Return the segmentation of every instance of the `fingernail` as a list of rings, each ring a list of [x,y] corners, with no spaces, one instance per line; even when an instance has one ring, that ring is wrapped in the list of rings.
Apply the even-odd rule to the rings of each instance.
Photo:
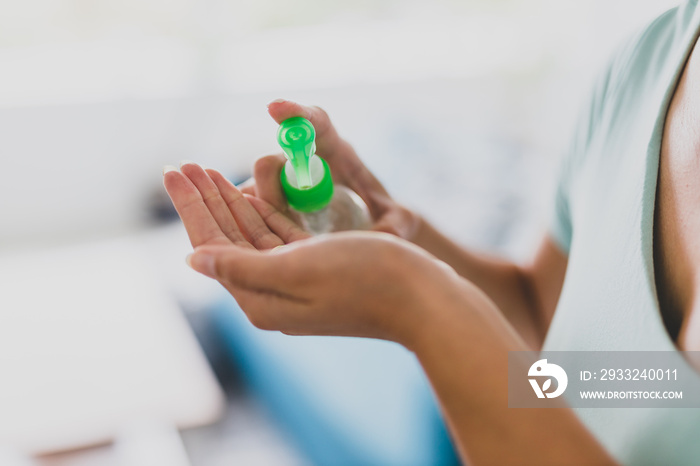
[[[177,169],[175,166],[169,165],[165,165],[163,168],[162,172],[163,174],[164,175],[169,172],[173,171],[177,171]]]
[[[276,99],[269,103],[268,106],[268,107],[273,104],[282,103],[287,102],[285,101],[287,100],[279,98],[281,99]]]
[[[185,165],[189,164],[193,164],[196,165],[196,163],[190,160],[182,160],[180,163],[180,168],[181,168]]]
[[[187,264],[194,270],[202,274],[211,278],[216,278],[215,258],[213,255],[201,252],[195,252],[187,256],[186,259]]]

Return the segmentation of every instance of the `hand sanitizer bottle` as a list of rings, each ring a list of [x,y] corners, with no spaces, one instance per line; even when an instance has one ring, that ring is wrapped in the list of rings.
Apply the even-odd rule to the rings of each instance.
[[[293,117],[282,122],[278,131],[278,141],[288,160],[281,172],[281,184],[290,207],[299,214],[303,228],[314,235],[347,230],[366,230],[371,228],[371,220],[367,206],[355,192],[342,185],[334,186],[327,162],[315,154],[315,130],[310,121],[301,117]]]

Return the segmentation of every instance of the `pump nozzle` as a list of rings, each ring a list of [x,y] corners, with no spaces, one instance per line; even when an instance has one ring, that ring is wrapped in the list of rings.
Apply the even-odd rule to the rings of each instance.
[[[315,152],[315,130],[310,121],[302,117],[294,117],[286,120],[280,124],[277,136],[279,145],[282,147],[295,172],[299,189],[306,189],[313,186],[309,161]]]
[[[296,210],[302,212],[313,212],[322,209],[329,204],[333,196],[334,188],[330,169],[326,161],[315,154],[315,130],[310,121],[301,117],[293,117],[282,122],[277,133],[278,142],[284,151],[288,160],[280,174],[280,182],[288,202]]]

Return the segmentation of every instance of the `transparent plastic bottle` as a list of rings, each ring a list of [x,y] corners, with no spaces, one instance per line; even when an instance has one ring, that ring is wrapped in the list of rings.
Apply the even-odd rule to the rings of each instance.
[[[316,235],[326,233],[349,230],[365,230],[371,228],[371,219],[367,206],[355,192],[342,185],[334,186],[328,164],[321,158],[315,154],[315,130],[309,121],[301,117],[293,117],[282,122],[278,131],[278,141],[288,160],[280,176],[281,184],[291,208],[299,214],[303,227],[309,232]]]

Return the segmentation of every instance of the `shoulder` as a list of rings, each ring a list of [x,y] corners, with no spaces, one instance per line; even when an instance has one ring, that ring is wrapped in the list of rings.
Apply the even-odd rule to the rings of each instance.
[[[694,2],[667,11],[639,29],[613,51],[602,69],[597,76],[579,115],[567,157],[566,165],[575,166],[582,161],[591,145],[596,139],[605,138],[612,132],[620,131],[619,125],[626,125],[626,116],[635,114],[652,96],[651,90],[657,87],[669,69],[677,67],[680,54],[678,52],[687,41],[687,34],[694,34],[692,17],[695,11]]]
[[[688,11],[676,7],[667,11],[639,29],[614,50],[595,82],[591,97],[590,108],[592,121],[600,121],[604,113],[612,108],[633,106],[634,102],[644,101],[645,92],[656,85],[670,67],[675,68],[680,54],[676,53],[685,41],[685,36],[689,29]]]

